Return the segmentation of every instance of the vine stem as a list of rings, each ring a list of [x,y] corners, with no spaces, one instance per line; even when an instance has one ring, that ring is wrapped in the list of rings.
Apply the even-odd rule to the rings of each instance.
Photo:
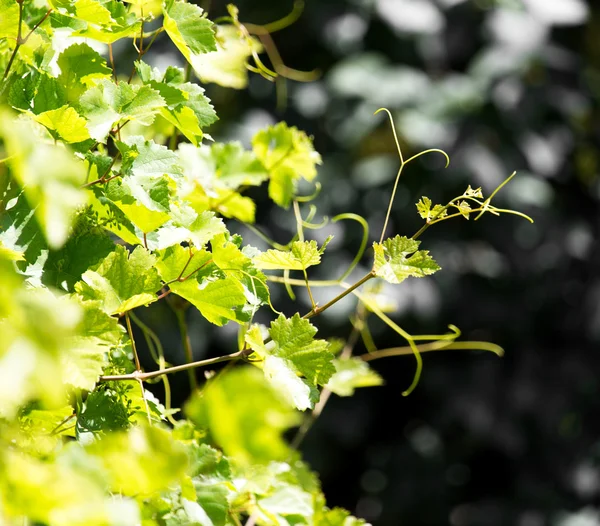
[[[190,369],[211,365],[222,362],[236,360],[244,357],[246,353],[242,350],[234,353],[222,356],[184,364],[148,372],[137,371],[133,373],[121,375],[105,375],[99,377],[99,382],[114,381],[141,380],[145,380],[168,374],[184,371]]]
[[[321,414],[332,393],[329,389],[324,388],[321,393],[319,401],[315,406],[309,418],[306,419],[298,430],[293,440],[290,445],[291,449],[296,450],[300,447],[306,436],[314,424]]]
[[[185,318],[185,310],[181,308],[174,308],[178,322],[187,362],[192,364],[193,360],[193,353],[187,325]],[[188,369],[188,375],[191,391],[197,391],[198,387],[196,376],[193,369]]]
[[[130,317],[129,313],[126,313],[125,317],[126,319],[127,330],[129,335],[132,346],[136,368],[136,373],[142,373],[139,357],[137,351],[132,329]],[[145,396],[145,392],[143,382],[140,378],[136,378],[140,386],[141,390],[142,398],[144,402],[145,407],[148,420],[151,425],[150,410]]]
[[[136,347],[135,341],[133,335],[131,323],[129,313],[125,314],[127,330],[132,344],[132,348],[134,356],[134,359],[136,367],[136,371],[141,372],[141,366],[139,358]]]
[[[116,72],[113,53],[112,44],[108,44],[109,55],[109,59],[111,66],[113,74],[113,76],[115,84],[118,84],[117,74]]]
[[[301,426],[296,433],[290,445],[292,449],[297,450],[316,421],[320,416],[330,398],[332,391],[324,387],[321,392],[319,401],[315,406],[309,417],[304,420]],[[362,318],[365,314],[364,309],[360,309],[360,302],[357,306],[357,312],[360,319],[360,323],[355,325],[344,347],[341,358],[349,358],[358,340],[360,333],[359,325],[364,321]]]
[[[504,356],[504,351],[500,346],[482,341],[464,341],[460,342],[440,341],[417,345],[416,346],[420,353],[427,352],[445,350],[483,350],[492,352],[499,356]],[[373,351],[359,356],[358,357],[364,361],[371,361],[383,358],[415,354],[413,348],[409,346],[402,346]]]
[[[3,76],[3,80],[5,80],[9,73],[17,54],[20,47],[26,43],[33,33],[48,17],[52,13],[53,9],[49,9],[40,20],[30,31],[23,39],[22,34],[23,6],[23,0],[17,0],[19,7],[18,34],[17,35],[16,44],[8,63]]]
[[[392,113],[386,108],[380,108],[374,113],[377,114],[382,111],[386,112],[389,118],[397,151],[400,159],[400,165],[396,177],[389,203],[384,223],[381,234],[379,243],[382,243],[386,232],[397,189],[402,172],[405,166],[414,160],[428,153],[438,153],[444,156],[446,160],[446,167],[450,164],[450,159],[445,151],[435,148],[422,151],[405,160],[401,148],[397,134]]]
[[[346,289],[324,305],[322,306],[317,306],[312,309],[308,313],[303,316],[304,319],[309,319],[320,314],[339,301],[349,294],[353,293],[359,287],[371,279],[375,277],[375,273],[373,270],[368,273],[362,278],[358,281],[352,285],[347,287]],[[343,282],[336,282],[337,285],[344,286]]]
[[[151,355],[156,364],[161,368],[165,368],[164,350],[158,336],[131,311],[130,314],[132,320],[143,333]],[[166,375],[161,378],[165,394],[165,407],[167,411],[166,417],[175,427],[176,421],[170,413],[171,409],[171,390],[168,376]]]

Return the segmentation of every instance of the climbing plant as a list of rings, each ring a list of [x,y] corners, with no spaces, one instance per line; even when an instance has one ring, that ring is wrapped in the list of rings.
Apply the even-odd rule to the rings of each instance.
[[[312,269],[326,257],[329,238],[320,245],[308,234],[325,223],[313,223],[320,186],[316,179],[321,159],[308,135],[282,122],[256,132],[248,149],[238,142],[216,143],[206,131],[219,118],[198,81],[235,89],[246,87],[249,71],[277,82],[287,79],[309,81],[314,73],[296,71],[284,65],[269,35],[298,16],[297,9],[285,20],[266,26],[241,23],[236,7],[228,6],[228,16],[212,22],[195,4],[177,1],[135,0],[0,0],[0,308],[0,516],[3,524],[96,525],[290,525],[351,526],[365,523],[340,508],[328,508],[317,477],[303,461],[297,448],[331,395],[351,396],[357,388],[380,385],[383,379],[367,365],[373,359],[411,354],[416,361],[414,380],[403,392],[406,396],[418,385],[424,351],[451,349],[503,350],[492,343],[461,341],[456,326],[444,334],[413,335],[397,325],[377,291],[380,283],[427,277],[441,269],[421,243],[425,230],[441,221],[517,212],[495,207],[481,190],[469,188],[443,206],[423,196],[416,205],[424,226],[411,236],[386,232],[398,182],[405,167],[424,154],[446,155],[442,150],[429,150],[404,158],[388,111],[401,162],[383,228],[372,247],[367,221],[350,212],[333,217],[332,221],[352,221],[364,232],[361,246],[350,266],[335,281],[312,280]],[[239,344],[226,355],[193,362],[185,311],[191,305],[213,326],[235,325]],[[168,364],[157,332],[137,315],[161,300],[175,310],[187,357],[185,364]],[[245,191],[263,185],[273,203],[293,214],[298,230],[292,239],[274,242],[255,224],[256,204]],[[317,338],[318,315],[349,296],[354,297],[353,329],[345,341]],[[282,313],[270,298],[271,287],[283,287],[294,300],[294,289],[305,288],[312,306],[307,312]],[[169,39],[184,59],[186,67],[151,68],[147,56],[158,39]],[[375,315],[398,333],[399,347],[378,350],[370,335],[368,320]],[[188,370],[191,396],[181,409],[171,405],[170,374]],[[131,64],[118,64],[130,74],[117,75],[113,45],[134,47],[138,58]],[[242,224],[251,229],[273,248],[262,251],[245,243],[235,229]],[[134,326],[156,366],[144,371]],[[318,286],[332,289],[330,301],[318,304],[311,291]],[[162,381],[165,396],[160,400],[147,389],[147,382]],[[352,351],[360,337],[370,352],[355,357]],[[370,270],[354,282],[348,280],[366,260]],[[315,187],[311,195],[300,192],[301,180]],[[272,319],[268,326],[256,322],[257,312]],[[201,367],[207,372],[202,383],[194,372]]]

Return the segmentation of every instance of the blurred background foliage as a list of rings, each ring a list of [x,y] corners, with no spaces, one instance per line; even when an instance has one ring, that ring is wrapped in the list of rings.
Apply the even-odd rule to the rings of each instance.
[[[600,96],[600,4],[581,0],[309,0],[296,23],[271,35],[286,65],[301,70],[320,70],[318,81],[276,84],[254,74],[246,91],[206,86],[221,120],[208,131],[217,139],[245,142],[263,125],[283,120],[313,135],[316,148],[324,157],[316,221],[344,212],[361,213],[370,223],[372,241],[379,236],[399,159],[385,114],[372,115],[382,105],[392,110],[406,157],[426,148],[444,148],[451,157],[450,168],[444,169],[442,156],[430,156],[409,165],[402,176],[388,234],[412,235],[422,224],[414,205],[423,194],[443,203],[463,192],[467,185],[483,187],[486,196],[515,169],[519,175],[499,193],[494,203],[522,210],[536,219],[533,225],[515,216],[485,216],[478,222],[457,219],[432,228],[420,239],[444,270],[434,276],[381,290],[399,307],[394,319],[413,334],[443,332],[450,322],[460,327],[465,339],[486,339],[504,346],[506,357],[455,351],[425,355],[424,375],[416,391],[406,399],[400,394],[411,382],[415,365],[413,357],[387,359],[371,363],[386,379],[386,387],[361,390],[352,398],[333,398],[303,444],[303,453],[322,478],[329,504],[346,507],[378,526],[500,526],[600,526],[600,513],[593,507],[600,497],[599,355],[600,331],[599,168]],[[310,233],[320,242],[329,234],[336,235],[313,278],[335,277],[353,258],[363,233],[355,222],[339,222]],[[196,359],[230,352],[235,345],[235,328],[212,329],[190,310],[190,335]],[[275,240],[286,243],[295,232],[293,214],[270,206],[263,191],[249,193],[258,203],[257,224]],[[160,303],[141,313],[159,332],[172,363],[184,362],[175,315]],[[292,1],[238,0],[241,21],[262,24],[285,17],[292,9]],[[348,298],[317,319],[321,337],[349,335],[353,300]],[[182,65],[167,40],[157,42],[152,66]],[[379,348],[405,344],[385,326],[373,320],[370,327]],[[294,312],[284,290],[273,284],[274,305],[288,313]],[[226,1],[203,2],[211,19],[226,15]],[[267,248],[251,231],[232,223],[230,229],[242,233],[246,243]],[[187,378],[183,374],[174,381],[176,398],[186,398]],[[299,293],[300,311],[309,310],[308,298]],[[333,296],[333,290],[318,289],[319,301]],[[368,270],[368,257],[356,276]]]

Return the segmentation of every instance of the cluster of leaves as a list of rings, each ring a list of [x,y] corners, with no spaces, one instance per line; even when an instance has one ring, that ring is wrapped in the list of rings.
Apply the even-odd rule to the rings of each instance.
[[[32,522],[55,525],[181,524],[234,525],[245,519],[263,525],[353,526],[365,523],[343,510],[327,508],[317,479],[282,435],[303,421],[302,411],[316,408],[324,390],[348,397],[358,387],[381,384],[382,380],[360,357],[351,357],[352,346],[315,338],[317,330],[309,320],[353,291],[358,296],[357,319],[364,335],[369,311],[395,327],[371,292],[361,295],[355,289],[375,277],[391,283],[429,275],[440,268],[415,239],[398,236],[375,243],[372,271],[353,285],[335,282],[345,290],[322,307],[314,303],[307,314],[278,315],[268,328],[253,322],[257,310],[272,308],[268,281],[306,286],[311,297],[307,268],[319,264],[326,247],[304,239],[297,189],[300,180],[314,181],[321,159],[306,134],[281,122],[256,133],[249,151],[239,143],[213,143],[204,130],[218,118],[201,85],[189,80],[193,70],[201,80],[239,89],[247,83],[247,70],[256,70],[262,48],[230,8],[231,17],[216,25],[195,5],[177,1],[57,0],[39,2],[0,0],[0,67],[4,72],[0,92],[0,333],[0,517],[5,524]],[[195,307],[207,321],[217,326],[238,324],[240,348],[229,355],[169,368],[157,336],[132,312],[172,295]],[[255,204],[243,191],[267,182],[270,199],[283,208],[295,207],[299,234],[287,244],[263,252],[244,244],[242,238],[229,230],[223,218],[254,224]],[[222,371],[193,393],[177,421],[167,398],[162,403],[144,388],[145,380],[161,376],[168,394],[168,373],[221,361],[249,362]],[[142,60],[160,33],[166,33],[188,63],[187,70],[169,66],[163,73]],[[117,79],[112,62],[112,44],[125,38],[139,51],[129,79]],[[446,209],[454,205],[464,216],[466,200],[483,198],[469,189],[460,203],[433,207],[425,197],[417,207],[429,225],[448,216]],[[131,324],[141,329],[159,369],[142,372]],[[441,349],[453,343],[457,334],[414,337],[397,328],[420,361],[416,339],[437,340]],[[302,271],[303,281],[289,278],[289,271]],[[266,270],[283,270],[283,276],[265,276]],[[486,200],[480,206],[497,212]]]

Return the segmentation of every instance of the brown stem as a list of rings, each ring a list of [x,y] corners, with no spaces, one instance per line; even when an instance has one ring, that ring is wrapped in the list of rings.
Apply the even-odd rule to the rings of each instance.
[[[103,184],[108,182],[120,176],[120,174],[116,174],[116,175],[110,177],[105,179],[106,178],[100,178],[96,180],[92,181],[81,186],[81,188],[84,188],[96,185],[97,184]]]
[[[113,76],[115,84],[118,84],[114,61],[112,46],[109,42],[108,46],[109,52],[109,58],[113,72]]]
[[[193,360],[193,352],[186,321],[185,318],[185,310],[182,308],[174,308],[179,326],[183,345],[187,362],[192,364]],[[193,369],[188,369],[188,374],[191,390],[196,391],[198,387],[196,376]]]
[[[182,278],[183,274],[189,265],[189,264],[193,258],[193,253],[190,245],[189,250],[189,258],[188,260],[182,269],[179,275],[176,280],[178,281]]]
[[[17,2],[19,6],[19,11],[18,30],[15,48],[10,58],[6,68],[3,76],[3,80],[6,79],[15,59],[19,49],[22,45],[26,43],[36,29],[46,20],[53,10],[49,9],[36,25],[32,28],[28,34],[23,38],[22,35],[23,3],[23,0]]]
[[[135,343],[134,337],[133,336],[131,324],[130,317],[127,312],[125,316],[126,320],[127,330],[131,341],[133,353],[134,353],[134,357],[136,368],[136,372],[141,372],[141,366]]]
[[[196,273],[207,265],[213,262],[213,261],[214,260],[210,259],[191,272],[185,277],[182,278],[181,276],[176,279],[175,281],[182,282],[186,281],[188,279]]]
[[[168,374],[184,371],[189,369],[211,365],[222,362],[236,360],[244,357],[243,351],[239,351],[231,354],[209,359],[189,363],[162,369],[156,371],[144,372],[137,372],[121,375],[108,375],[100,376],[98,382],[114,381],[129,381],[146,380]]]
[[[157,302],[158,301],[169,295],[172,291],[169,289],[159,295],[157,298]]]
[[[121,152],[118,152],[112,160],[109,166],[103,175],[99,178],[95,180],[82,185],[82,188],[88,187],[97,184],[102,184],[106,183],[115,178],[119,176],[119,174],[115,175],[111,177],[107,178],[107,176],[114,165],[117,159]]]
[[[376,276],[374,272],[375,271],[371,271],[358,281],[338,295],[326,304],[322,306],[318,306],[314,308],[309,312],[302,317],[305,319],[309,319],[321,313],[339,301],[369,280]]]

